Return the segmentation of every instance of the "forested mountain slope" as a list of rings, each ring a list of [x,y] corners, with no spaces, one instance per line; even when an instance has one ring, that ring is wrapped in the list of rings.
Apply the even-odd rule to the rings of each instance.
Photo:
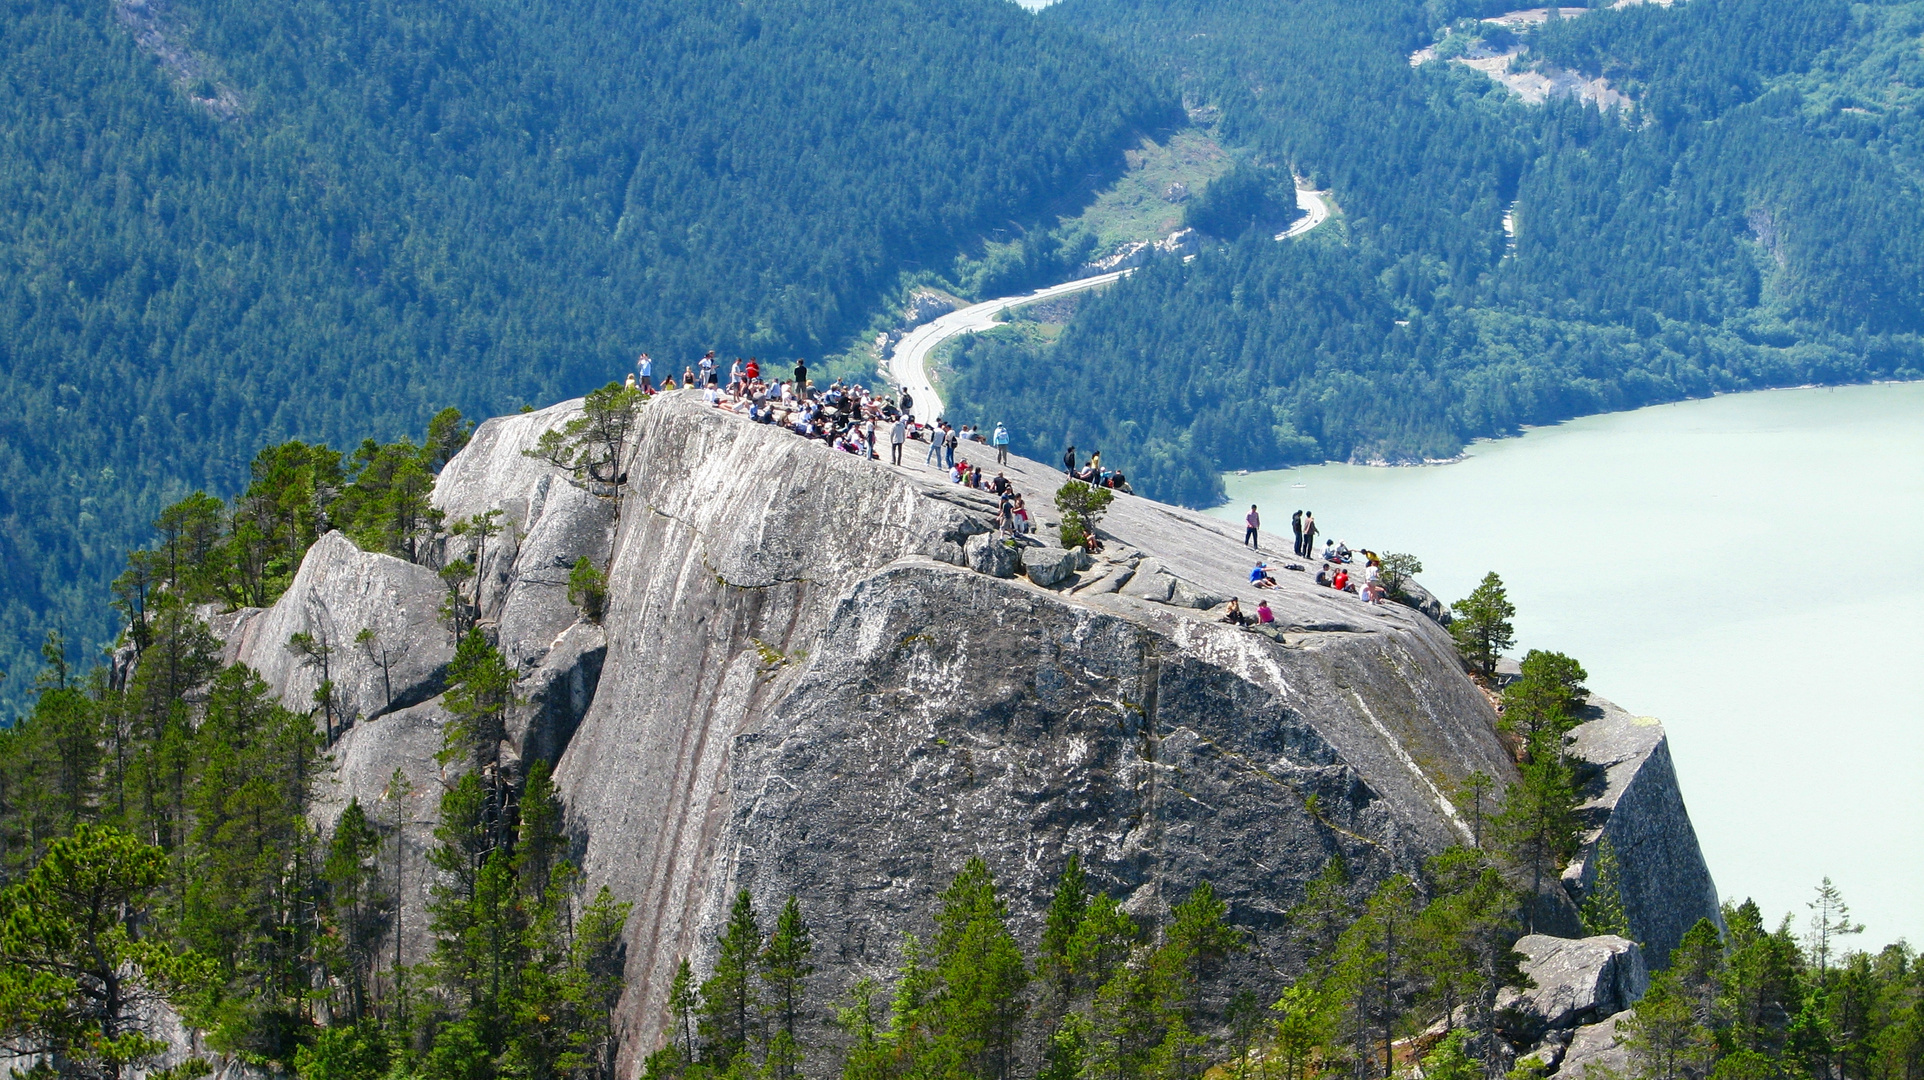
[[[0,614],[0,667],[18,671],[47,627],[91,644],[111,631],[98,615],[107,577],[162,505],[197,487],[237,492],[256,446],[284,438],[398,437],[447,404],[486,414],[596,386],[643,348],[684,359],[708,347],[765,355],[815,354],[853,329],[903,267],[949,258],[984,230],[1024,219],[1097,172],[1116,167],[1129,134],[1171,116],[1176,102],[1077,32],[995,0],[802,0],[792,3],[424,0],[178,0],[162,6],[90,0],[6,0],[0,31]],[[152,53],[137,46],[128,22],[143,26]]]
[[[1766,385],[1917,376],[1924,367],[1924,228],[1915,39],[1924,5],[1833,0],[1701,0],[1590,13],[1549,23],[1531,38],[1532,57],[1615,80],[1640,102],[1633,110],[1600,112],[1565,99],[1530,107],[1484,76],[1455,64],[1409,65],[1409,54],[1458,17],[1495,15],[1505,5],[1400,1],[1378,4],[1065,0],[1042,16],[1089,30],[1181,80],[1186,98],[1220,104],[1227,138],[1334,191],[1344,225],[1291,246],[1252,236],[1186,265],[1155,266],[1088,304],[1052,346],[991,335],[966,343],[956,359],[955,401],[1012,423],[1027,453],[1059,452],[1058,439],[1107,449],[1144,492],[1196,505],[1220,499],[1219,471],[1331,459],[1393,460],[1452,455],[1470,439],[1591,412]],[[1502,227],[1508,209],[1517,227],[1513,248]]]

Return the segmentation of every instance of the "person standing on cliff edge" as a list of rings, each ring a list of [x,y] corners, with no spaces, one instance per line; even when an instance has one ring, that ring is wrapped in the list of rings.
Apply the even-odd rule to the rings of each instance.
[[[644,393],[652,395],[655,391],[652,379],[652,359],[645,351],[638,356],[637,367],[640,387]]]
[[[1293,553],[1300,558],[1303,554],[1302,525],[1303,511],[1299,509],[1292,514]]]
[[[1257,506],[1253,503],[1246,517],[1246,529],[1244,543],[1259,550],[1259,541],[1260,519]]]
[[[1314,539],[1317,531],[1312,512],[1305,510],[1303,514],[1302,528],[1303,556],[1307,558],[1312,557]]]
[[[1064,471],[1072,476],[1076,473],[1076,447],[1071,443],[1067,448],[1062,461]]]
[[[804,358],[798,358],[794,368],[794,382],[798,400],[806,400],[808,367]]]
[[[1008,455],[1009,434],[1004,424],[998,421],[993,432],[991,441],[996,451],[998,464],[1006,464]]]
[[[891,429],[891,442],[892,464],[900,466],[902,462],[903,449],[906,439],[908,424],[908,417],[906,413],[899,413]]]

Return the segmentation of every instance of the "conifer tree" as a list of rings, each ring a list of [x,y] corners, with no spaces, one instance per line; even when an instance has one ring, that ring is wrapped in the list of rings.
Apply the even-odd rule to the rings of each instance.
[[[1004,1080],[1014,1068],[1013,1049],[1027,1006],[1028,967],[1006,923],[1006,907],[997,892],[991,873],[980,857],[972,857],[940,898],[934,953],[935,967],[940,985],[932,1004],[943,1059],[971,1075],[986,1080]]]
[[[1414,884],[1404,875],[1392,875],[1372,894],[1361,916],[1344,933],[1337,946],[1338,960],[1330,976],[1344,1003],[1342,1022],[1359,1063],[1376,1060],[1385,1079],[1393,1074],[1393,1044],[1415,988],[1412,973],[1418,951],[1415,928],[1420,906]]]
[[[127,1070],[151,1065],[168,1046],[147,1033],[147,1017],[162,1001],[185,1007],[208,990],[216,977],[202,958],[170,947],[161,937],[138,932],[153,896],[168,876],[166,853],[114,828],[82,823],[71,836],[50,841],[45,857],[20,881],[0,891],[0,1040],[15,1054],[45,1054],[62,1063],[62,1073],[86,1080],[118,1080]]]
[[[727,1070],[739,1063],[751,1065],[748,1056],[759,1035],[755,1029],[759,1011],[758,981],[762,940],[749,890],[739,890],[720,938],[718,954],[712,973],[700,986],[700,1033],[704,1040],[702,1061],[716,1069]]]
[[[1586,935],[1615,935],[1629,937],[1630,928],[1622,897],[1621,865],[1613,845],[1607,836],[1599,836],[1595,850],[1597,863],[1595,876],[1581,907],[1581,917]]]
[[[1090,993],[1107,981],[1128,958],[1141,936],[1139,928],[1113,897],[1098,891],[1088,902],[1085,911],[1069,944],[1068,961],[1073,978],[1073,992],[1078,995]]]
[[[1046,981],[1060,1000],[1066,1001],[1075,990],[1075,970],[1071,950],[1089,903],[1087,884],[1078,853],[1071,851],[1044,919],[1044,927],[1037,964],[1037,975]]]
[[[1807,905],[1811,913],[1807,935],[1809,953],[1816,965],[1820,976],[1827,973],[1838,949],[1838,938],[1860,934],[1865,930],[1862,924],[1852,922],[1847,904],[1829,877],[1825,876],[1815,891],[1816,895]]]
[[[383,889],[378,858],[383,840],[357,799],[352,799],[336,824],[319,877],[327,889],[327,910],[339,979],[345,990],[346,1008],[340,1011],[353,1023],[368,1015],[373,972],[390,914],[392,899]]]
[[[1472,669],[1486,678],[1494,678],[1498,659],[1514,641],[1514,629],[1510,621],[1515,616],[1515,606],[1509,601],[1500,577],[1494,572],[1489,572],[1467,598],[1452,605],[1450,630],[1464,658]]]
[[[1558,748],[1543,747],[1541,739],[1530,759],[1519,766],[1520,780],[1508,788],[1502,811],[1493,822],[1508,860],[1529,874],[1531,885],[1527,922],[1533,933],[1545,879],[1556,880],[1565,861],[1574,853],[1581,824],[1575,810],[1579,800],[1571,768]]]
[[[768,1070],[779,1080],[790,1080],[799,1066],[804,1052],[796,1034],[796,1021],[802,1006],[806,978],[815,970],[808,960],[813,950],[808,927],[802,916],[798,898],[792,893],[785,903],[761,956],[761,977],[768,987],[769,997],[768,1007],[775,1021],[775,1030],[769,1039]]]

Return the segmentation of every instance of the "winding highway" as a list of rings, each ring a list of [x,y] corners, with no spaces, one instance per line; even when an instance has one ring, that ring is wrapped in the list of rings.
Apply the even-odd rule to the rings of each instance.
[[[943,404],[934,387],[928,369],[928,358],[937,346],[954,337],[994,327],[1001,312],[1021,306],[1106,285],[1128,275],[1132,270],[1123,270],[1065,282],[1025,294],[986,301],[951,312],[913,329],[898,343],[888,362],[888,375],[895,384],[913,395],[916,416],[928,423],[943,415]],[[1274,238],[1280,241],[1300,236],[1318,227],[1332,215],[1327,193],[1296,189],[1297,206],[1306,213]]]

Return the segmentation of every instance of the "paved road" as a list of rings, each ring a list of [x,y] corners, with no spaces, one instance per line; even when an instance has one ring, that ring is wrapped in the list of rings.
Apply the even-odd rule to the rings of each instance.
[[[928,356],[943,342],[961,334],[978,332],[996,326],[996,316],[1008,309],[1109,284],[1132,272],[1124,270],[1066,282],[1025,294],[986,301],[949,313],[914,329],[898,343],[889,361],[888,372],[891,381],[913,394],[916,417],[927,423],[943,415],[943,405],[933,386],[927,367]],[[1306,214],[1274,238],[1280,241],[1305,234],[1328,219],[1332,210],[1323,193],[1297,189],[1297,204]]]

